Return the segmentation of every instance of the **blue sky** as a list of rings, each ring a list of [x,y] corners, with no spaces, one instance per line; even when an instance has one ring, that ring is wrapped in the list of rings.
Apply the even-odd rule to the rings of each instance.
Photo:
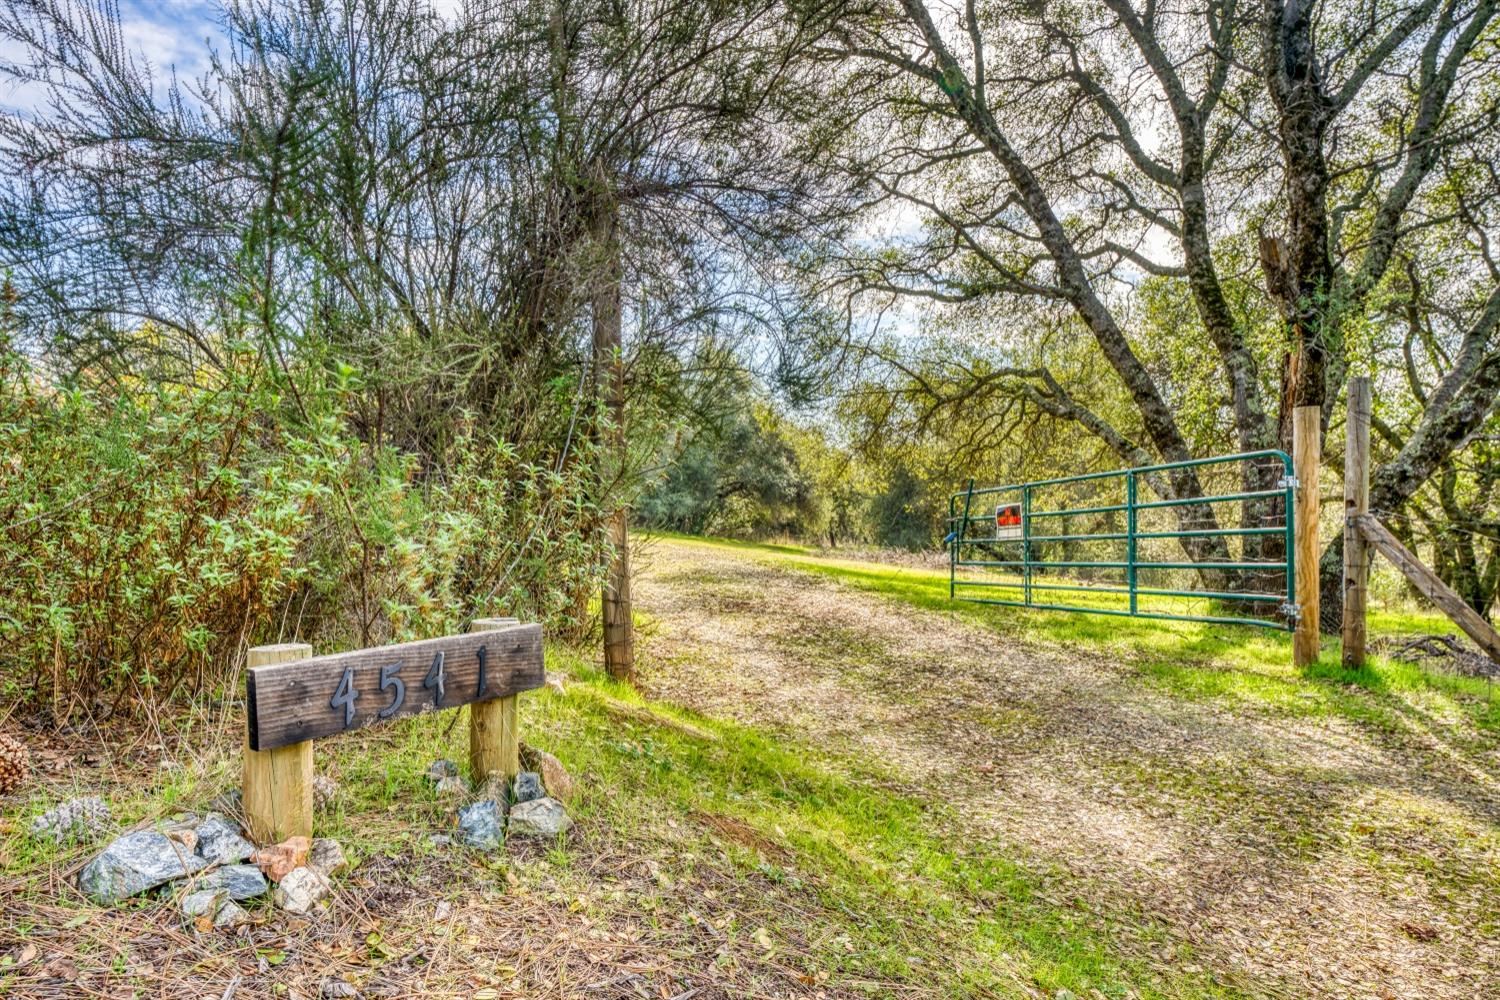
[[[216,5],[198,0],[120,0],[120,10],[128,40],[139,47],[157,65],[163,68],[174,63],[201,62],[209,38],[221,38]]]
[[[208,67],[211,48],[222,47],[225,41],[220,4],[214,0],[117,0],[124,40],[131,51],[149,64],[156,79],[164,82],[174,72],[190,98]],[[33,84],[20,85],[0,71],[0,113],[27,115],[40,107],[46,100],[45,90]],[[912,239],[920,231],[922,213],[910,205],[894,208],[886,219],[871,220],[871,234],[878,232],[880,241],[896,236]],[[901,303],[888,312],[884,322],[893,330],[909,330],[916,324],[916,311],[910,303]],[[0,67],[20,61],[24,54],[11,43],[0,38]],[[443,13],[452,13],[464,0],[428,0],[432,7]],[[99,0],[71,0],[78,5],[98,4]]]
[[[164,76],[174,68],[181,79],[195,79],[206,67],[211,38],[215,45],[222,37],[216,5],[202,0],[119,0],[122,33],[127,44],[138,56],[147,60],[158,74]],[[44,97],[40,89],[30,85],[17,85],[12,79],[0,78],[0,110],[25,111],[34,108]],[[13,43],[0,40],[0,63],[14,63],[23,55]]]
[[[136,54],[147,60],[159,76],[165,77],[174,68],[180,79],[190,82],[199,77],[207,67],[209,49],[223,42],[219,5],[211,0],[117,0],[125,42]],[[0,110],[23,111],[36,107],[43,97],[38,88],[18,85],[0,74]],[[0,39],[0,64],[14,62],[21,54],[9,43]],[[431,0],[433,7],[441,11],[455,8],[460,0]],[[73,0],[82,5],[95,4],[100,0]]]

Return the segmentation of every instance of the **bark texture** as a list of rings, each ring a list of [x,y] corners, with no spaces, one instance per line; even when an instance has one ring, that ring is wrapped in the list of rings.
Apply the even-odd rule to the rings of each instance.
[[[617,229],[617,209],[611,204],[598,212],[595,224],[596,244],[600,270],[592,305],[593,332],[592,343],[596,385],[602,413],[608,417],[604,438],[605,450],[613,455],[617,478],[626,467],[628,441],[625,425],[625,371],[622,348],[621,260]],[[612,551],[601,593],[605,668],[610,678],[634,682],[634,651],[632,623],[628,508],[620,503],[605,514]],[[600,495],[612,496],[616,491],[606,488]]]

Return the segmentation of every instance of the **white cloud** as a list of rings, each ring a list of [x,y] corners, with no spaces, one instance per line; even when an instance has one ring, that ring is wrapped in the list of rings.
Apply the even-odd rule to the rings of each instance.
[[[180,79],[189,80],[198,77],[209,65],[209,46],[222,39],[217,5],[203,0],[126,0],[120,4],[120,33],[125,46],[138,59],[149,66],[156,79],[165,80],[174,72]],[[22,115],[39,110],[47,101],[47,89],[43,86],[0,75],[0,111]],[[0,66],[24,66],[31,61],[30,53],[16,42],[0,40]]]

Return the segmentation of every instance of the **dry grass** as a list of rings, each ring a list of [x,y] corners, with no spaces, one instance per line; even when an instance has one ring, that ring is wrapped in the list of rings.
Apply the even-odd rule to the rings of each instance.
[[[578,828],[557,844],[513,841],[501,856],[431,846],[427,836],[450,823],[447,805],[436,801],[416,776],[439,751],[457,757],[464,727],[434,716],[320,745],[320,770],[341,775],[343,787],[334,814],[321,817],[320,830],[340,837],[357,861],[325,912],[309,918],[290,917],[257,904],[255,926],[237,934],[195,934],[181,926],[172,898],[149,896],[118,908],[96,908],[79,895],[71,879],[96,848],[41,849],[24,834],[25,821],[45,803],[83,791],[105,794],[134,826],[173,811],[172,805],[201,807],[233,780],[234,755],[222,734],[204,754],[172,734],[151,748],[128,734],[103,734],[84,749],[63,740],[31,740],[41,768],[25,802],[7,802],[0,867],[0,996],[29,998],[124,997],[313,1000],[352,985],[362,997],[601,998],[834,998],[860,994],[829,982],[796,929],[825,923],[810,895],[759,878],[729,853],[780,850],[747,837],[734,820],[705,814],[649,818],[652,802],[617,807],[618,788],[605,787],[586,765],[574,771],[582,786]],[[574,719],[567,699],[548,692],[526,714],[540,745]],[[621,711],[661,723],[676,721],[606,695],[589,701],[602,721]],[[901,984],[891,983],[888,995],[907,995]]]
[[[661,542],[638,586],[638,601],[657,619],[648,684],[653,695],[784,734],[849,761],[882,760],[896,782],[954,807],[954,838],[977,838],[1058,873],[1057,892],[1089,909],[1159,921],[1169,927],[1170,942],[1143,947],[1163,965],[1244,975],[1287,995],[1468,998],[1500,992],[1500,801],[1496,795],[1497,751],[1493,733],[1474,732],[1439,706],[1418,704],[1395,731],[1334,713],[1293,714],[1221,699],[1188,699],[1143,678],[1138,665],[1115,649],[1045,648],[1003,637],[956,615],[919,610],[796,569],[779,555],[682,542]],[[1310,681],[1297,697],[1322,698],[1325,692]]]
[[[32,814],[67,794],[104,794],[124,827],[205,803],[235,782],[238,708],[229,701],[126,730],[32,741],[45,768],[27,793],[4,802],[0,831],[0,997],[321,998],[349,983],[362,997],[566,998],[1053,998],[1064,988],[1081,998],[1470,997],[1494,993],[1500,923],[1494,732],[1475,730],[1471,714],[1424,687],[1375,712],[1366,692],[1324,680],[1271,678],[1294,687],[1270,702],[1182,694],[1126,649],[998,636],[983,619],[918,608],[788,564],[796,555],[665,541],[651,548],[638,586],[649,702],[608,683],[572,651],[550,647],[550,670],[572,674],[566,686],[522,699],[526,739],[559,755],[578,781],[577,829],[556,843],[513,843],[496,856],[431,845],[451,813],[419,777],[434,756],[462,759],[465,727],[456,713],[422,717],[319,744],[319,769],[338,778],[343,790],[319,831],[340,838],[356,863],[325,913],[303,920],[255,906],[256,925],[234,935],[183,931],[170,898],[104,910],[81,899],[69,880],[92,849],[39,847],[23,831]]]

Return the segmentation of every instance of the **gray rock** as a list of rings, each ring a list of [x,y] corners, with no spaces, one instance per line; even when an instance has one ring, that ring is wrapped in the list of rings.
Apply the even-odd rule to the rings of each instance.
[[[450,846],[453,838],[446,834],[438,833],[430,833],[427,839],[432,846],[438,848]]]
[[[79,875],[79,888],[95,903],[111,904],[174,879],[195,873],[206,866],[207,862],[160,832],[152,830],[139,830],[116,839],[88,864]]]
[[[549,837],[564,833],[574,825],[562,804],[554,798],[546,797],[516,804],[510,811],[509,829],[512,836],[528,836]]]
[[[313,789],[314,807],[318,810],[325,810],[331,807],[338,792],[338,784],[330,777],[323,775],[317,775],[313,780]]]
[[[196,853],[208,862],[222,864],[238,862],[248,858],[255,850],[254,845],[242,836],[238,825],[218,814],[210,813],[195,829],[197,840]]]
[[[424,773],[427,778],[435,784],[445,778],[460,776],[460,770],[457,764],[450,760],[444,759],[438,759],[432,763]]]
[[[174,883],[174,888],[181,889],[191,887],[196,890],[223,890],[231,900],[244,900],[261,896],[269,890],[269,884],[261,870],[253,864],[237,864],[224,866],[205,873],[192,879]]]
[[[457,814],[460,840],[468,846],[482,850],[495,850],[503,843],[505,821],[504,814],[498,802],[493,799],[487,799],[462,807]]]
[[[543,798],[546,794],[540,775],[531,771],[522,771],[516,777],[514,784],[512,802],[519,804]]]
[[[216,915],[221,904],[229,901],[227,893],[220,889],[200,889],[184,894],[179,903],[179,912],[190,923],[200,917]]]
[[[349,982],[334,978],[328,978],[323,981],[320,988],[321,997],[325,1000],[346,1000],[346,998],[355,998],[359,996],[359,990]]]
[[[311,868],[299,867],[288,873],[278,884],[273,893],[273,902],[281,909],[294,914],[307,914],[331,892],[331,885],[325,876]]]
[[[467,794],[469,790],[468,784],[461,776],[444,776],[436,781],[435,786],[436,793],[441,796],[462,796]]]
[[[60,843],[67,841],[84,842],[95,838],[107,829],[111,816],[107,804],[98,796],[89,796],[66,801],[32,820],[30,831],[33,837]]]
[[[252,922],[252,917],[247,911],[232,900],[225,900],[219,907],[214,917],[213,924],[216,929],[230,929],[248,925]]]
[[[328,838],[313,839],[308,859],[307,866],[327,877],[331,877],[346,871],[351,867],[338,841]]]
[[[540,774],[547,794],[565,803],[571,801],[574,791],[573,780],[561,762],[553,754],[521,742],[520,747],[521,762],[527,770],[535,771]]]
[[[246,925],[251,922],[250,914],[230,898],[227,892],[221,889],[207,889],[190,892],[184,895],[178,905],[185,924],[193,928],[205,929],[209,926],[219,929],[228,929]]]

